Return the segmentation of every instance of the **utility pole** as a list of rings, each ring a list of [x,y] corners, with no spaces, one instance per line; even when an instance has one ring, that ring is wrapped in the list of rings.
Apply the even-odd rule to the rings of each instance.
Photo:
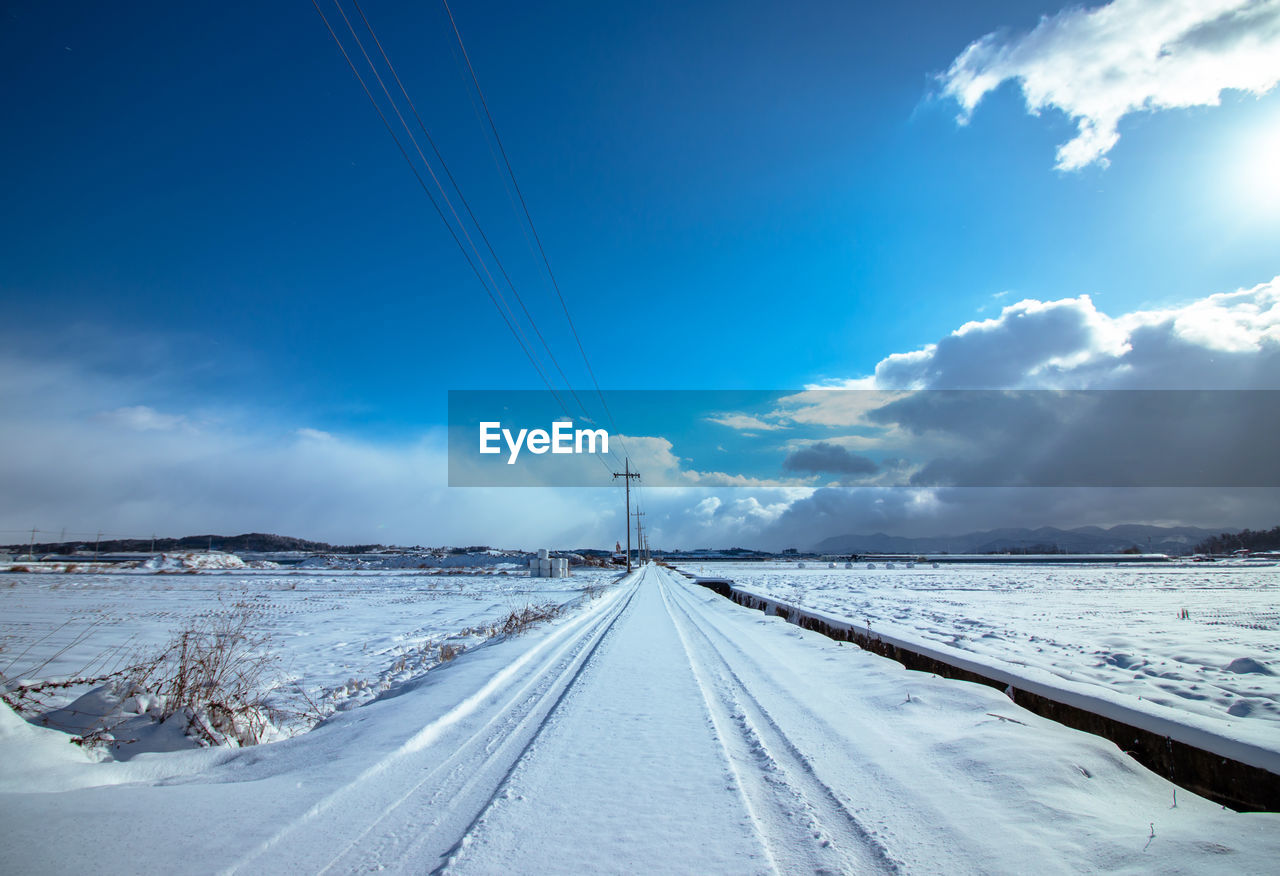
[[[98,530],[97,536],[95,541],[95,545],[94,560],[97,561],[99,553],[99,549],[102,532]]]
[[[37,530],[34,526],[31,531],[31,537],[28,556],[29,560],[34,561],[34,540]]]
[[[155,548],[155,534],[153,533],[151,540],[151,546],[150,553],[153,554],[155,553],[154,546]]]
[[[643,533],[641,517],[645,516],[644,512],[640,512],[638,509],[632,512],[636,519],[637,541],[637,546],[640,558],[642,563],[647,562],[644,547],[645,543]]]
[[[625,509],[627,517],[627,573],[632,572],[631,557],[631,537],[630,516],[631,510],[629,498],[629,490],[630,480],[634,478],[638,480],[641,475],[637,472],[631,472],[629,468],[629,457],[625,460],[623,473],[612,473],[614,479],[622,477],[626,488],[625,497]]]

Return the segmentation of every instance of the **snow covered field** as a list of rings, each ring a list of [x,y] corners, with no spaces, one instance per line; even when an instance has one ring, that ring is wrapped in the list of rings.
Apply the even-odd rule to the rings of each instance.
[[[1061,872],[1268,873],[1280,857],[1280,815],[1237,814],[1184,792],[1139,767],[1112,744],[1029,714],[992,688],[932,677],[737,605],[651,566],[523,636],[495,639],[292,738],[267,745],[138,755],[126,762],[92,763],[61,734],[0,715],[0,855],[13,872],[408,872],[967,873]],[[308,622],[331,624],[330,642],[343,622],[316,611]],[[389,600],[390,616],[412,624],[412,612]],[[353,604],[336,598],[332,615]],[[366,632],[379,624],[356,619]]]
[[[1239,565],[1151,566],[1147,567],[944,565],[869,569],[864,561],[852,568],[797,568],[795,564],[704,564],[705,574],[731,577],[741,589],[849,620],[886,635],[979,659],[1030,679],[1082,685],[1144,711],[1280,752],[1280,567]]]
[[[392,685],[414,678],[441,662],[441,648],[466,649],[485,639],[476,631],[529,604],[567,603],[581,596],[582,588],[604,584],[618,576],[616,571],[585,569],[566,579],[530,579],[523,575],[457,571],[453,574],[264,571],[252,572],[219,571],[196,574],[102,574],[22,573],[0,576],[0,671],[8,678],[58,678],[97,675],[160,650],[178,630],[217,613],[247,610],[253,631],[269,637],[265,648],[277,657],[273,682],[283,686],[267,702],[289,709],[317,707],[324,713],[366,702]],[[77,688],[46,693],[51,725],[80,733],[75,714],[55,711],[86,690]],[[286,732],[305,728],[311,722],[299,719],[298,726],[280,728]],[[116,756],[131,756],[133,751],[125,747]],[[296,698],[299,688],[310,703]]]

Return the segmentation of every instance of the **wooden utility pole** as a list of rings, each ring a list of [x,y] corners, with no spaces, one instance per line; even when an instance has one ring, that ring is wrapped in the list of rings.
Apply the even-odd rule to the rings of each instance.
[[[97,561],[99,553],[100,540],[102,536],[102,532],[98,531],[95,542],[94,560]]]
[[[28,559],[34,562],[34,540],[37,530],[34,526],[31,531],[31,538],[29,548]]]
[[[632,512],[636,519],[637,541],[637,546],[640,557],[642,563],[647,562],[647,558],[645,552],[645,543],[642,526],[641,517],[645,516],[645,512],[640,512],[638,509]]]
[[[629,487],[631,479],[639,479],[641,475],[637,472],[631,472],[629,468],[629,457],[625,460],[623,473],[611,473],[615,479],[622,477],[626,488],[625,497],[625,503],[624,507],[627,515],[627,573],[632,572],[631,557],[631,538],[630,515],[631,511],[629,499]]]

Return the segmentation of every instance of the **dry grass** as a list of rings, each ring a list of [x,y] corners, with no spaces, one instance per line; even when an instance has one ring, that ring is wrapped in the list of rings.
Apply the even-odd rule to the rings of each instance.
[[[512,610],[509,614],[501,623],[499,633],[504,636],[512,636],[521,634],[537,623],[553,619],[562,612],[563,607],[556,603],[549,602],[537,605],[528,604],[521,608]]]
[[[278,727],[313,726],[333,711],[332,704],[313,698],[299,683],[284,681],[282,667],[262,629],[262,611],[243,598],[222,610],[194,619],[181,628],[160,651],[141,657],[131,642],[102,655],[71,677],[39,678],[41,671],[89,636],[96,625],[67,638],[71,641],[37,666],[26,667],[20,675],[13,671],[27,652],[0,661],[0,697],[22,715],[32,719],[49,710],[57,698],[73,688],[91,688],[110,683],[112,698],[120,703],[135,697],[154,721],[180,720],[186,734],[204,745],[252,746],[276,735]],[[561,616],[565,607],[553,602],[519,604],[511,601],[506,617],[461,631],[461,635],[491,639],[518,636],[535,625]],[[113,727],[135,710],[130,708],[83,732],[79,743],[111,742]],[[438,652],[439,663],[452,662],[468,648],[465,642],[443,642]],[[584,591],[594,599],[603,588],[589,585]],[[402,657],[396,671],[405,671],[408,665]],[[50,632],[46,638],[62,633],[66,625]]]
[[[564,607],[554,602],[537,604],[528,603],[521,607],[512,607],[506,617],[501,620],[483,626],[466,628],[460,632],[461,636],[479,636],[487,638],[505,637],[519,635],[538,623],[555,618],[563,612]]]
[[[118,680],[131,669],[127,645],[104,652],[95,657],[77,671],[66,676],[50,677],[44,673],[63,656],[91,638],[99,624],[95,621],[76,633],[73,621],[66,621],[32,642],[26,649],[8,658],[0,668],[0,699],[21,715],[29,718],[47,710],[51,705],[51,699],[72,688],[91,687]],[[37,663],[23,666],[23,660],[31,651],[50,639],[58,637],[67,631],[74,632],[62,646]],[[0,644],[0,653],[8,650]]]
[[[205,744],[251,745],[260,742],[271,726],[265,696],[272,689],[279,666],[277,658],[267,649],[269,638],[256,630],[260,619],[258,611],[243,601],[226,610],[198,620],[176,634],[158,656],[133,666],[121,683],[123,697],[143,693],[155,695],[160,703],[158,718],[163,721],[182,714],[188,721],[187,732]]]

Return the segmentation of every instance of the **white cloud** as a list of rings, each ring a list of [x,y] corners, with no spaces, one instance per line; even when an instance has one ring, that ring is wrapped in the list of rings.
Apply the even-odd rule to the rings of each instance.
[[[407,441],[366,440],[338,428],[326,431],[262,410],[183,409],[175,388],[111,375],[116,372],[63,357],[20,355],[10,349],[0,356],[0,403],[7,415],[0,434],[0,481],[6,485],[0,527],[134,535],[269,531],[328,541],[523,546],[609,546],[625,538],[620,491],[610,489],[448,488],[444,431],[428,429]],[[793,394],[762,418],[850,429],[823,439],[859,452],[884,446],[883,433],[849,434],[870,425],[866,413],[901,396],[899,390],[943,388],[1280,388],[1280,277],[1256,287],[1212,295],[1186,304],[1112,316],[1086,296],[1046,302],[1029,299],[1010,304],[994,319],[970,322],[935,343],[882,359],[871,376],[820,385],[881,392]],[[906,534],[959,532],[1005,525],[1107,525],[1124,522],[1180,522],[1211,526],[1273,526],[1278,490],[961,489],[768,487],[715,472],[689,471],[664,437],[626,436],[633,467],[683,486],[643,491],[652,542],[662,547],[730,546],[807,547],[827,536],[881,530]],[[895,443],[911,438],[900,431],[888,434]]]
[[[1135,325],[1158,325],[1162,318],[1172,317],[1174,334],[1182,341],[1225,353],[1247,354],[1280,344],[1280,277],[1271,283],[1254,289],[1213,295],[1178,310],[1136,314],[1133,319]]]
[[[998,318],[968,323],[932,345],[884,358],[870,377],[823,383],[824,389],[860,389],[845,403],[837,392],[810,394],[803,419],[815,423],[849,424],[865,422],[867,403],[857,398],[876,388],[885,402],[899,396],[894,390],[939,389],[1280,389],[1280,279],[1250,288],[1212,295],[1178,306],[1112,316],[1100,311],[1088,296],[1045,302],[1028,299],[1005,307]],[[830,535],[884,531],[906,535],[958,533],[1007,525],[1064,527],[1138,522],[1165,525],[1177,523],[1210,527],[1273,525],[1280,490],[1259,487],[1235,489],[1173,488],[870,488],[822,489],[793,501],[781,518],[761,532],[762,543],[777,547],[808,546]],[[918,449],[899,430],[893,438],[908,450]]]
[[[374,441],[282,422],[267,410],[227,412],[162,409],[145,402],[175,393],[153,381],[120,376],[61,356],[20,354],[9,348],[0,361],[0,405],[7,413],[0,435],[0,481],[6,485],[0,530],[38,527],[45,533],[69,532],[72,538],[101,530],[112,537],[265,531],[339,543],[462,544],[490,543],[506,546],[613,544],[613,534],[626,535],[610,491],[531,489],[451,489],[446,486],[446,447],[443,430],[426,429],[417,437],[399,441]],[[25,373],[31,380],[7,379]]]
[[[1280,388],[1280,281],[1279,277],[1252,288],[1212,295],[1179,307],[1140,311],[1113,317],[1099,311],[1089,296],[1045,302],[1029,299],[1004,307],[999,317],[965,324],[935,344],[884,358],[875,368],[874,383],[882,389],[982,389],[1035,388],[1062,389],[1267,389]]]
[[[708,496],[696,505],[695,505],[692,513],[696,516],[703,517],[709,519],[713,517],[721,505],[721,501],[718,497],[712,496]]]
[[[782,425],[775,423],[771,423],[754,416],[738,413],[730,413],[706,418],[708,421],[737,430],[756,431],[770,431],[782,429]]]
[[[1271,526],[1275,523],[1276,489],[1227,490],[1194,488],[1127,489],[1123,488],[1034,488],[1010,487],[1000,488],[913,489],[851,488],[822,489],[791,503],[781,518],[760,532],[760,544],[776,548],[809,547],[827,537],[851,534],[952,535],[1010,526],[1033,528],[1048,526],[1067,528],[1092,525],[1106,527],[1128,523],[1201,526],[1206,528]]]
[[[98,415],[101,421],[135,431],[168,431],[189,426],[187,419],[181,415],[164,414],[144,404],[117,408]]]
[[[1218,105],[1222,91],[1232,89],[1262,96],[1280,82],[1280,0],[1118,0],[1092,9],[1073,7],[1043,18],[1031,32],[1023,34],[991,33],[967,46],[941,77],[943,93],[959,102],[965,122],[985,96],[1006,81],[1017,80],[1031,114],[1053,107],[1066,113],[1077,125],[1077,135],[1058,149],[1057,168],[1072,171],[1096,162],[1106,166],[1106,155],[1119,140],[1118,124],[1126,115],[1139,111]]]
[[[847,381],[835,382],[819,387],[811,387],[801,392],[782,397],[778,401],[778,410],[771,415],[802,425],[855,427],[871,425],[867,415],[895,398],[897,393],[876,392],[875,381],[873,377]],[[859,390],[855,392],[833,392],[829,390]]]
[[[147,404],[153,398],[178,396],[170,387],[117,374],[58,355],[19,354],[10,346],[0,357],[0,407],[6,411],[5,428],[0,431],[0,481],[6,485],[0,530],[67,531],[69,539],[102,531],[111,537],[266,531],[337,543],[482,544],[510,547],[609,547],[625,538],[621,489],[511,488],[448,488],[446,430],[426,427],[418,437],[397,441],[364,439],[346,432],[300,425],[265,410],[175,410],[173,403]],[[760,532],[810,489],[713,489],[704,485],[734,483],[730,474],[683,471],[666,438],[624,435],[634,468],[690,486],[643,491],[653,543],[662,547],[757,542]]]

